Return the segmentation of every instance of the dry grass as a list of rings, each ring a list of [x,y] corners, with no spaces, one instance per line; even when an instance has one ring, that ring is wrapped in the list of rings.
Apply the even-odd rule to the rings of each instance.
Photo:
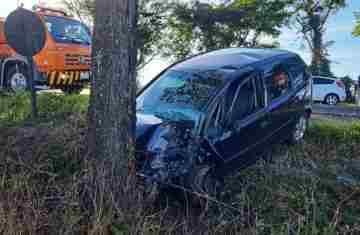
[[[261,161],[256,165],[226,179],[226,189],[220,200],[235,208],[235,211],[212,203],[207,211],[199,211],[170,200],[153,205],[146,202],[141,191],[132,186],[132,182],[121,178],[115,184],[108,181],[106,166],[85,158],[85,137],[86,123],[83,112],[73,109],[69,112],[59,109],[42,113],[47,117],[38,122],[29,124],[26,119],[17,119],[14,125],[7,121],[5,125],[0,125],[0,234],[116,234],[264,234],[360,234],[360,122],[345,123],[340,121],[318,120],[313,122],[305,143],[295,147],[275,146],[271,154],[274,159],[270,162]]]

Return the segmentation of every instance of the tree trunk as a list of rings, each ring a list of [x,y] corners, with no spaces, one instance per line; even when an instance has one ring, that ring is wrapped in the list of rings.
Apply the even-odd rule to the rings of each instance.
[[[108,171],[107,176],[128,175],[129,160],[134,154],[134,138],[136,114],[135,115],[136,91],[136,51],[135,44],[136,14],[137,0],[96,0],[95,24],[94,29],[92,55],[92,81],[89,112],[89,124],[88,141],[89,155],[101,161]]]
[[[320,16],[316,15],[313,15],[312,18],[311,22],[313,30],[313,43],[312,62],[312,74],[315,75],[320,75],[320,67],[323,62],[322,49],[323,51],[322,39],[322,35],[323,37],[320,27]]]

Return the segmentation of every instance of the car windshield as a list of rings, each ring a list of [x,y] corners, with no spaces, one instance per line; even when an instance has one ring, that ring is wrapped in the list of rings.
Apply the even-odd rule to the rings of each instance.
[[[61,17],[53,16],[43,16],[48,30],[51,34],[56,42],[61,43],[73,43],[89,45],[91,44],[91,38],[90,31],[85,25],[78,21]]]
[[[200,113],[204,107],[209,101],[224,85],[224,81],[222,78],[225,72],[217,71],[210,71],[199,73],[193,73],[171,70],[165,73],[146,89],[142,93],[137,99],[137,111],[152,114],[159,117],[175,121],[178,120],[194,120],[196,115]]]

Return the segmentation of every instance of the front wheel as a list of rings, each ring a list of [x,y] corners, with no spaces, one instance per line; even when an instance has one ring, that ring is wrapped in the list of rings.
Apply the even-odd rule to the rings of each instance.
[[[302,115],[297,121],[295,126],[292,131],[290,141],[291,144],[297,144],[303,141],[308,125],[308,118],[305,117],[305,115]]]
[[[223,187],[223,183],[221,179],[214,175],[211,167],[207,166],[198,166],[193,168],[188,178],[188,183],[193,194],[191,196],[190,194],[191,204],[196,207],[204,207],[209,200],[213,200],[219,197],[221,193]]]
[[[12,92],[16,93],[26,91],[28,88],[28,73],[26,69],[22,66],[17,65],[15,66],[11,66],[6,75],[5,84],[6,89]]]

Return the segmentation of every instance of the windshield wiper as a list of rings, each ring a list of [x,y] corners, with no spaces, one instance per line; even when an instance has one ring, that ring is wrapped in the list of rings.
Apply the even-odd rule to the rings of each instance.
[[[73,42],[84,43],[88,45],[92,44],[88,41],[81,38],[75,37],[69,37],[71,38]]]

